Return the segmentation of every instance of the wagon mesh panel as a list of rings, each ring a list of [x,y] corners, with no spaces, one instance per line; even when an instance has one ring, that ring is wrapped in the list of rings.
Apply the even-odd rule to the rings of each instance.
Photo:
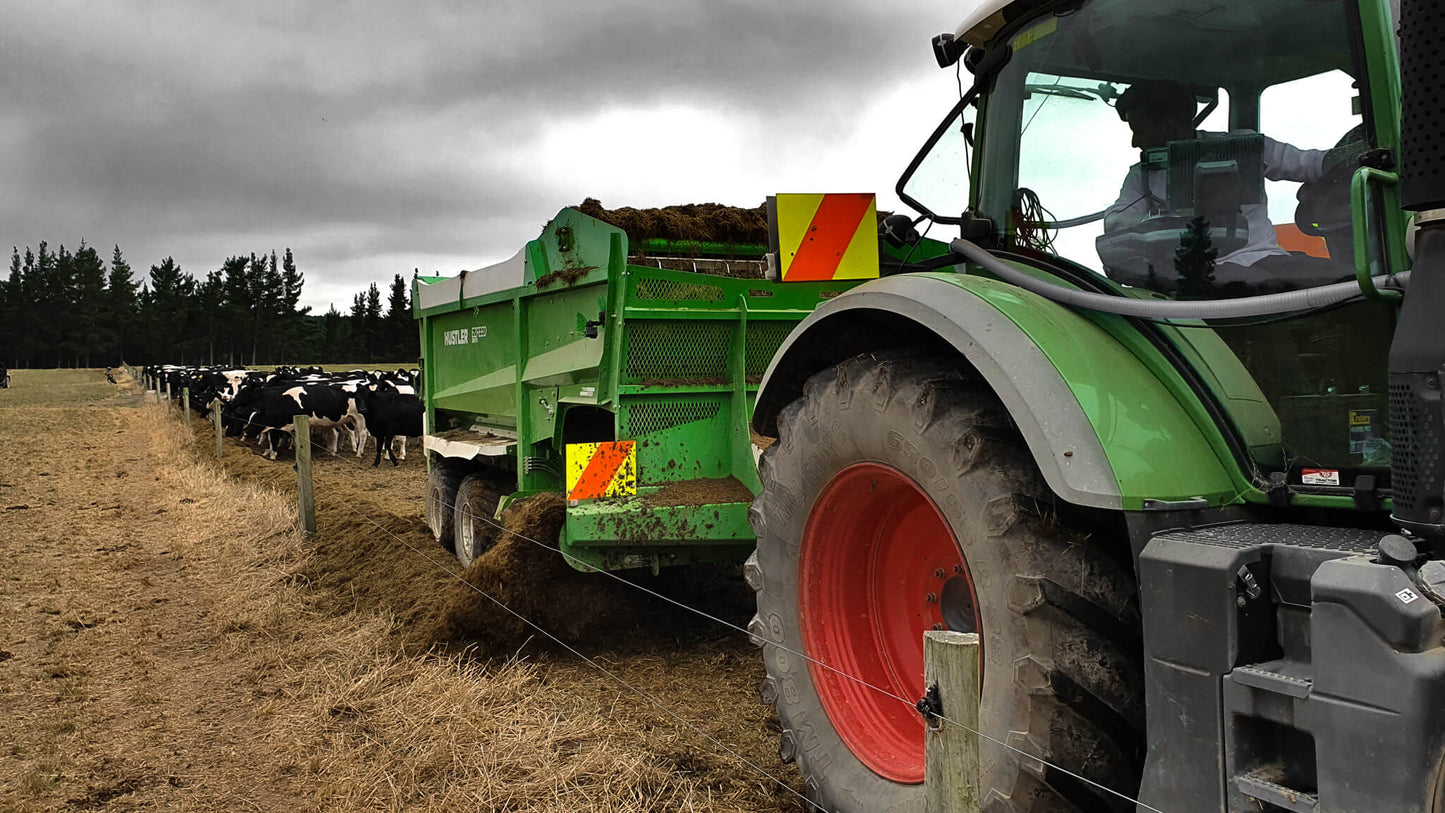
[[[670,401],[662,400],[632,405],[627,411],[624,422],[626,435],[634,438],[695,422],[716,419],[722,405],[716,401]]]
[[[733,325],[695,320],[634,320],[628,325],[628,347],[624,377],[633,381],[668,380],[728,382],[728,355]]]
[[[768,365],[795,324],[791,322],[752,322],[747,329],[747,342],[745,362],[746,375],[750,379],[760,378],[766,371]]]
[[[658,279],[642,279],[637,284],[634,295],[635,300],[702,301],[711,302],[722,301],[724,294],[720,287],[712,285],[689,283]]]

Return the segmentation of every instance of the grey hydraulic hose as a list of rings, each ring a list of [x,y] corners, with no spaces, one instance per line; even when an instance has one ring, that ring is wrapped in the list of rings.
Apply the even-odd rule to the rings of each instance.
[[[1137,299],[1076,290],[1047,282],[1015,269],[972,242],[956,238],[950,244],[951,251],[981,266],[1005,281],[1061,304],[1127,316],[1157,319],[1225,319],[1271,315],[1312,309],[1339,303],[1361,294],[1360,284],[1354,280],[1301,290],[1233,299],[1184,301]],[[1409,271],[1391,276],[1383,275],[1374,277],[1375,286],[1403,288],[1408,281]]]

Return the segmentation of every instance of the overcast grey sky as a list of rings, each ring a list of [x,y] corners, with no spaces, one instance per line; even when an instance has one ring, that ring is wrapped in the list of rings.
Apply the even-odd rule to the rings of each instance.
[[[883,206],[895,205],[892,183],[956,94],[954,74],[935,67],[928,39],[955,26],[972,3],[939,0],[747,2],[721,0],[466,2],[255,2],[11,0],[0,39],[0,231],[5,247],[90,243],[107,259],[117,243],[139,276],[168,255],[198,278],[232,255],[292,248],[307,279],[303,304],[346,311],[356,290],[412,271],[452,273],[509,257],[559,209],[594,196],[610,208],[708,202],[755,207],[771,192],[877,191]]]

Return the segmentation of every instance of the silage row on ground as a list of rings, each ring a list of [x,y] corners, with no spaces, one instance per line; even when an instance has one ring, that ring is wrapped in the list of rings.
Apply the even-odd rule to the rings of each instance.
[[[50,481],[55,500],[8,518],[9,545],[31,544],[33,572],[9,574],[19,604],[54,603],[33,613],[50,632],[17,627],[14,657],[2,666],[34,683],[32,697],[17,693],[10,754],[0,769],[0,809],[212,809],[257,806],[263,809],[574,810],[771,810],[792,808],[791,798],[694,735],[686,734],[583,664],[539,658],[537,663],[476,661],[464,650],[445,656],[404,655],[407,604],[390,602],[397,590],[373,590],[356,577],[323,587],[325,562],[340,561],[346,538],[310,543],[292,529],[292,502],[284,491],[223,476],[157,407],[138,408],[101,402],[102,409],[55,413],[29,427],[8,412],[6,472],[33,478],[49,444],[70,445],[81,463]],[[603,659],[696,720],[735,705],[725,692],[697,693],[717,681],[751,682],[755,656],[732,647],[702,647]],[[97,517],[65,517],[65,506],[83,495],[95,498]],[[42,556],[63,538],[84,556]],[[93,430],[101,411],[117,432],[98,437]],[[383,549],[387,533],[349,540]],[[395,562],[372,551],[372,573]],[[236,446],[226,462],[239,464],[247,450]],[[413,601],[410,611],[423,614],[434,602]],[[266,461],[284,479],[291,468]]]

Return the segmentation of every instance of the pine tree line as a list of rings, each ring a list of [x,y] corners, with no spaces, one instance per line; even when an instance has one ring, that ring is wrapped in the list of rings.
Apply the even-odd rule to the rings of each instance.
[[[331,308],[325,315],[313,315],[309,306],[299,306],[304,279],[290,250],[231,257],[200,279],[186,272],[170,257],[150,267],[148,276],[138,280],[117,245],[108,267],[94,248],[83,243],[73,252],[41,242],[37,250],[13,248],[8,278],[0,280],[0,359],[12,367],[97,367],[125,363],[257,364],[412,362],[418,357],[418,333],[410,311],[408,281],[395,274],[385,308],[376,282],[355,296],[348,315]]]

